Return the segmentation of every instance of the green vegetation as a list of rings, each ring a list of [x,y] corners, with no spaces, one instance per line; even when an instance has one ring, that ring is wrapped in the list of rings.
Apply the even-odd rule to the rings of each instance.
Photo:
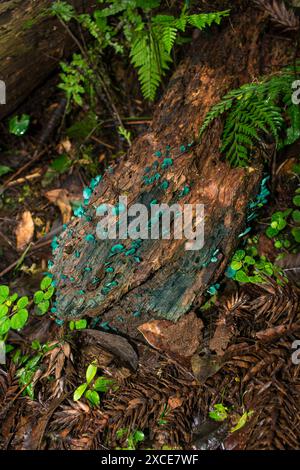
[[[271,135],[275,141],[277,149],[281,149],[285,146],[294,143],[300,136],[300,107],[292,102],[292,86],[296,75],[300,70],[299,64],[294,68],[285,68],[278,74],[262,78],[259,82],[247,84],[226,94],[219,103],[214,106],[208,113],[200,130],[200,137],[215,119],[226,113],[226,117],[222,139],[221,151],[232,166],[244,167],[250,163],[251,153],[263,140],[264,136]]]
[[[122,428],[117,431],[116,436],[118,440],[123,440],[125,435],[126,437],[126,447],[117,447],[117,449],[122,450],[136,450],[139,444],[140,443],[144,441],[145,437],[143,432],[139,430],[132,431],[132,432],[128,434],[128,429],[126,428]]]
[[[233,256],[230,266],[226,272],[226,276],[235,280],[241,283],[261,283],[266,282],[266,277],[274,277],[278,283],[282,282],[282,273],[279,267],[272,263],[264,256],[259,256],[257,247],[258,241],[258,237],[254,237],[248,239],[245,249],[239,249]]]
[[[144,98],[153,101],[162,78],[169,69],[172,62],[172,51],[175,44],[181,44],[188,39],[182,35],[190,28],[196,28],[202,30],[214,23],[219,25],[223,17],[230,15],[228,10],[214,13],[196,14],[189,14],[186,2],[179,17],[163,14],[155,14],[161,5],[161,0],[130,0],[123,2],[112,0],[105,2],[101,0],[100,3],[109,4],[105,8],[97,9],[91,14],[77,14],[72,5],[63,1],[55,1],[51,8],[51,13],[57,16],[68,29],[67,23],[74,21],[87,31],[94,40],[94,44],[87,49],[79,42],[81,54],[74,54],[72,62],[68,64],[62,63],[62,70],[60,88],[64,90],[69,101],[81,106],[83,102],[83,95],[88,92],[91,97],[95,92],[95,74],[99,80],[100,68],[99,59],[106,48],[111,48],[114,52],[128,57],[137,71]],[[101,75],[101,84],[105,89],[105,80]]]
[[[27,323],[29,316],[29,308],[32,313],[39,316],[44,315],[47,313],[50,307],[50,302],[55,290],[52,285],[52,281],[50,277],[47,276],[43,278],[40,284],[40,289],[34,293],[33,299],[30,300],[27,296],[19,296],[17,293],[11,294],[8,286],[4,285],[0,285],[0,341],[6,342],[10,330],[21,330]]]
[[[73,396],[74,401],[78,401],[83,396],[87,399],[89,404],[93,407],[99,406],[100,402],[100,397],[99,392],[104,393],[108,391],[114,385],[114,381],[103,376],[97,377],[96,376],[98,369],[96,363],[92,363],[87,367],[86,374],[86,381],[75,389]]]
[[[30,116],[26,114],[24,114],[20,116],[13,116],[9,121],[9,129],[10,133],[15,135],[17,136],[21,136],[25,134],[28,129],[30,122]]]

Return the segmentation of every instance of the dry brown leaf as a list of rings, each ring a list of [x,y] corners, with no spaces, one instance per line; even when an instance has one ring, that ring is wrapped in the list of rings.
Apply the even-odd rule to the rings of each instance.
[[[174,409],[178,408],[182,405],[183,401],[184,400],[180,397],[176,396],[173,396],[168,399],[168,404],[169,408]]]
[[[72,213],[72,209],[69,201],[68,192],[64,189],[57,189],[46,192],[45,195],[50,202],[58,206],[60,210],[61,211],[63,224],[65,224],[69,222],[71,218]]]
[[[16,229],[16,246],[18,251],[23,251],[32,240],[33,239],[34,231],[34,223],[30,211],[24,211]]]
[[[203,326],[203,321],[199,318],[193,312],[183,317],[177,324],[166,320],[157,320],[146,323],[140,326],[138,329],[149,343],[155,348],[179,357],[187,358],[192,356],[199,347],[201,338],[201,333]]]
[[[225,352],[232,335],[232,333],[228,327],[224,324],[219,324],[221,325],[217,325],[217,327],[213,337],[210,341],[209,346],[210,350],[215,351],[218,356],[223,356]]]

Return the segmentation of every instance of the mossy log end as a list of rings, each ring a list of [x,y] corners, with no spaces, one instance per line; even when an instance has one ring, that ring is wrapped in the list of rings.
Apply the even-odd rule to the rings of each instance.
[[[83,217],[73,221],[59,239],[52,273],[57,282],[57,315],[64,319],[78,318],[86,315],[100,318],[100,322],[133,336],[137,335],[137,326],[154,318],[163,318],[175,321],[200,303],[208,287],[215,282],[223,272],[240,240],[238,236],[244,230],[248,203],[257,195],[262,177],[262,164],[258,155],[253,155],[250,168],[231,169],[221,158],[219,149],[222,124],[217,120],[206,133],[202,141],[174,160],[173,165],[163,171],[155,152],[165,151],[167,145],[177,149],[194,140],[208,110],[228,91],[280,67],[291,59],[284,40],[264,34],[265,25],[260,13],[250,8],[222,23],[222,27],[208,33],[202,33],[194,43],[189,55],[176,70],[164,95],[155,112],[151,129],[134,142],[127,156],[111,170],[106,172],[101,182],[94,192]],[[134,255],[126,256],[124,252],[111,257],[110,250],[117,241],[98,241],[91,243],[85,239],[87,234],[95,234],[96,218],[96,208],[103,203],[116,204],[119,195],[128,195],[129,206],[137,201],[149,205],[153,200],[170,204],[178,200],[178,195],[187,184],[191,191],[180,199],[178,203],[205,203],[205,246],[199,251],[188,251],[184,249],[185,240],[171,240],[143,241]],[[152,184],[144,185],[145,167],[153,168],[161,177]],[[132,240],[122,240],[126,250],[130,249]],[[210,262],[217,249],[217,262]],[[114,269],[106,272],[107,262]],[[167,180],[169,185],[162,187],[161,182]]]
[[[53,2],[49,0],[1,0],[0,5],[0,78],[6,85],[6,104],[0,106],[0,119],[6,116],[17,108],[37,86],[41,84],[58,65],[60,61],[74,50],[75,44],[58,20],[46,13]],[[80,11],[96,4],[96,0],[74,0],[73,5]]]

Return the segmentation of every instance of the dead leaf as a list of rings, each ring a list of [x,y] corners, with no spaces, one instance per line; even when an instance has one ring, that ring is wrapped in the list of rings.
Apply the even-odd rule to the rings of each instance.
[[[191,358],[191,362],[193,373],[198,382],[203,383],[210,377],[216,374],[221,368],[225,362],[222,357],[216,356],[210,356],[210,355],[202,357],[197,355],[195,355]]]
[[[63,224],[65,224],[69,222],[71,218],[72,213],[72,209],[69,201],[68,192],[64,189],[55,189],[45,193],[45,195],[50,202],[58,206],[61,212]]]
[[[18,251],[23,251],[32,240],[33,239],[34,231],[34,223],[30,211],[24,211],[16,229],[16,246]]]
[[[213,337],[210,341],[209,346],[210,351],[215,351],[218,356],[223,356],[231,338],[232,334],[232,333],[228,327],[224,324],[218,324],[217,327]]]
[[[203,328],[203,323],[201,319],[196,316],[194,312],[184,316],[177,324],[167,320],[157,320],[146,323],[138,327],[138,329],[143,335],[149,344],[150,344],[155,348],[177,357],[187,358],[192,356],[197,350],[200,344],[201,336],[202,338],[201,332]]]
[[[169,408],[174,409],[178,408],[182,405],[183,401],[183,399],[177,396],[173,396],[168,399],[168,404]]]
[[[103,332],[96,330],[87,329],[75,332],[88,342],[92,339],[94,343],[97,343],[100,347],[114,355],[117,358],[126,365],[130,366],[131,369],[136,370],[138,366],[138,357],[134,349],[126,339],[121,336],[114,334]]]

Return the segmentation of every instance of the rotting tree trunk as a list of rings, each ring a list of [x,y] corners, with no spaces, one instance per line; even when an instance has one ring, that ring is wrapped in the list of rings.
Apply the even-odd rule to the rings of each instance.
[[[238,236],[245,228],[245,220],[248,203],[257,194],[262,176],[262,165],[258,156],[253,155],[251,167],[243,169],[233,169],[221,159],[219,150],[222,125],[220,121],[214,123],[201,141],[181,156],[174,159],[173,165],[163,171],[160,161],[153,172],[162,174],[159,180],[149,185],[144,184],[145,169],[161,159],[154,154],[170,145],[176,154],[181,146],[193,141],[209,108],[214,104],[228,91],[271,71],[290,61],[285,42],[273,36],[264,36],[265,25],[260,14],[251,7],[231,17],[231,22],[224,21],[221,27],[208,34],[202,33],[193,46],[190,54],[177,69],[162,100],[157,107],[152,126],[147,133],[136,140],[128,154],[112,171],[107,171],[92,197],[83,217],[73,221],[58,241],[59,246],[55,251],[55,261],[52,271],[57,284],[57,315],[64,319],[78,318],[86,315],[99,318],[106,324],[132,336],[137,336],[137,326],[153,318],[164,318],[175,321],[200,303],[208,287],[217,280],[227,266],[233,251],[239,242]],[[110,257],[110,249],[117,241],[97,241],[93,244],[84,237],[89,234],[95,235],[96,221],[95,210],[100,204],[117,202],[119,195],[127,195],[129,203],[141,202],[150,206],[151,201],[156,200],[160,203],[205,203],[205,246],[199,251],[184,251],[185,240],[171,240],[143,241],[134,255],[127,256],[123,253]],[[178,196],[186,184],[191,188],[189,193],[178,200]],[[120,241],[128,251],[131,247],[131,240]],[[161,183],[167,179],[169,188],[162,189]],[[217,262],[210,261],[218,249]],[[106,272],[107,266],[113,267],[113,272]]]
[[[0,119],[12,112],[32,92],[58,65],[60,60],[74,50],[74,43],[64,28],[57,19],[45,13],[53,2],[49,0],[1,0],[0,5],[0,78],[6,85],[6,105],[0,105]],[[74,0],[73,5],[80,11],[95,4],[95,0]]]

